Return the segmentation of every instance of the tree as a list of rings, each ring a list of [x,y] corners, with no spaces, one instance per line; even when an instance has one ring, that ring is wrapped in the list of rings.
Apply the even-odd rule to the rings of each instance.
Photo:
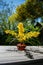
[[[5,2],[4,0],[0,0],[0,42],[1,44],[5,44],[6,42],[5,41],[8,36],[6,36],[6,34],[4,32],[5,29],[10,29],[11,27],[13,28],[12,25],[13,26],[13,24],[11,25],[9,21],[8,22],[8,18],[12,13],[13,9],[13,5],[11,1],[10,3],[11,5],[10,7],[9,3]]]
[[[12,0],[10,3],[5,2],[7,1],[1,0],[0,1],[0,31],[2,35],[2,32],[1,31],[5,30],[3,29],[7,29],[11,28],[11,25],[9,21],[8,22],[8,17],[12,14],[13,6],[12,2],[13,4]]]
[[[16,8],[16,14],[17,14],[15,18],[15,14],[13,14],[14,16],[14,20],[23,21],[25,21],[27,19],[32,19],[33,21],[38,18],[43,16],[43,1],[35,0],[26,0],[25,3],[24,3],[20,5]]]
[[[12,14],[12,10],[13,10],[13,5],[11,1],[10,4],[3,0],[0,0],[0,22],[8,21],[8,16],[10,16]],[[11,5],[10,5],[11,4]]]

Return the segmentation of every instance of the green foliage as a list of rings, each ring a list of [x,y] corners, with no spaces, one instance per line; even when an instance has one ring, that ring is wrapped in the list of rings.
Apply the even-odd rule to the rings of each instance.
[[[32,23],[31,25],[31,20],[23,22],[24,24],[24,26],[25,32],[36,31],[40,31],[40,28],[36,26],[36,28]]]
[[[37,0],[26,0],[25,3],[22,4],[16,8],[16,12],[18,15],[16,18],[16,20],[23,21],[27,19],[28,18],[35,19],[39,17],[42,17],[43,15],[43,1],[38,2]]]
[[[5,44],[5,45],[11,45],[11,44],[14,45],[15,42],[17,44],[18,43],[18,40],[11,35],[9,35],[9,34],[7,35],[7,34],[5,34],[5,32],[4,32],[5,30],[13,30],[18,33],[17,24],[18,24],[18,22],[10,22],[9,20],[8,22],[3,22],[3,23],[1,23],[1,27],[0,28],[1,28],[1,31],[0,32],[2,36],[4,35],[4,37],[2,37],[2,40],[4,40],[4,42],[2,41],[4,45]],[[25,30],[25,33],[30,32],[30,31],[39,31],[39,28],[38,27],[34,27],[34,25],[31,25],[31,23],[29,21],[26,21],[23,23],[24,24],[24,30]],[[29,40],[29,42],[28,42],[28,40],[25,43],[27,42],[27,43],[30,43],[31,42],[32,44],[31,45],[33,44],[34,45],[34,42],[36,44],[35,41],[33,40],[33,43],[32,43],[32,39]],[[13,39],[15,39],[14,41]],[[2,34],[4,34],[2,35]],[[2,31],[2,32],[1,32]],[[31,41],[30,41],[31,40]],[[1,42],[1,41],[0,41]],[[37,44],[38,44],[38,43]]]
[[[38,38],[31,38],[29,41],[31,45],[32,45],[36,46],[41,45],[41,44]]]
[[[13,22],[7,21],[9,22],[1,22],[0,25],[0,31],[1,29],[0,33],[1,31],[4,32],[6,30],[15,30],[17,33],[17,26],[18,22]]]
[[[0,11],[0,44],[2,44],[2,45],[5,44],[5,45],[11,45],[9,43],[13,43],[13,44],[16,43],[17,44],[18,41],[17,41],[17,39],[13,37],[12,35],[10,35],[9,34],[7,35],[5,34],[5,32],[4,32],[5,30],[14,30],[15,32],[18,32],[17,25],[18,24],[18,21],[23,22],[24,25],[24,28],[26,33],[31,31],[39,31],[40,30],[39,27],[36,27],[32,24],[34,22],[34,19],[36,19],[36,18],[41,17],[42,18],[42,21],[43,21],[43,2],[41,1],[39,2],[37,0],[26,0],[25,3],[22,4],[16,8],[16,13],[13,14],[11,17],[13,17],[10,20],[8,20],[8,16],[12,14],[12,9],[11,8],[9,8],[9,4],[7,4],[7,3],[3,2],[3,0],[0,0],[0,2],[2,2],[2,5],[1,6],[4,7],[4,8],[2,8],[2,10]],[[26,40],[25,43],[27,43],[27,44],[30,43],[30,45],[41,45],[38,38],[31,38],[32,39]],[[43,22],[41,24],[43,28]],[[14,19],[14,21],[10,21]],[[13,40],[13,38],[16,40]],[[5,7],[7,8],[5,9]],[[27,19],[29,20],[27,21]],[[33,21],[32,20],[33,20]],[[29,22],[30,21],[30,22]],[[32,23],[31,22],[32,22]]]

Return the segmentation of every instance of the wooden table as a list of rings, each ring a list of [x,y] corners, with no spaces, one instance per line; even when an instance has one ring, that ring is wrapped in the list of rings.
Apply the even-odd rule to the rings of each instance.
[[[12,65],[16,64],[15,63],[19,65],[21,65],[22,63],[22,65],[27,63],[27,64],[28,65],[28,63],[34,62],[32,61],[36,62],[36,60],[39,60],[41,59],[42,60],[43,59],[43,58],[43,54],[38,53],[40,54],[40,56],[38,56],[36,53],[36,55],[32,52],[34,55],[34,59],[32,59],[26,56],[26,53],[23,51],[17,51],[17,47],[15,46],[0,46],[0,65],[10,65],[8,64]],[[36,49],[36,47],[28,46],[25,48],[30,49]],[[41,58],[38,59],[37,57],[39,57]],[[42,56],[42,59],[41,57],[41,56]],[[43,62],[41,61],[41,63]],[[39,62],[40,61],[38,61],[38,62]],[[35,56],[36,56],[36,57],[35,57]]]

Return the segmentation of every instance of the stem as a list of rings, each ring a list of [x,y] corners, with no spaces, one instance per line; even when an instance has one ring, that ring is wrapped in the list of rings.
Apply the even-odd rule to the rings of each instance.
[[[28,40],[29,43],[33,45],[32,42],[31,42]]]
[[[15,39],[14,37],[13,40],[8,44],[11,44]]]
[[[32,38],[33,41],[36,41],[40,46],[40,41],[39,43],[38,38]]]

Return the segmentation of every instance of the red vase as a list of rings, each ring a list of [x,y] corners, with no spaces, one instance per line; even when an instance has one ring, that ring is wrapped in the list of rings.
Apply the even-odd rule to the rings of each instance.
[[[25,50],[26,45],[24,43],[21,43],[17,44],[17,46],[18,50],[22,51]]]

